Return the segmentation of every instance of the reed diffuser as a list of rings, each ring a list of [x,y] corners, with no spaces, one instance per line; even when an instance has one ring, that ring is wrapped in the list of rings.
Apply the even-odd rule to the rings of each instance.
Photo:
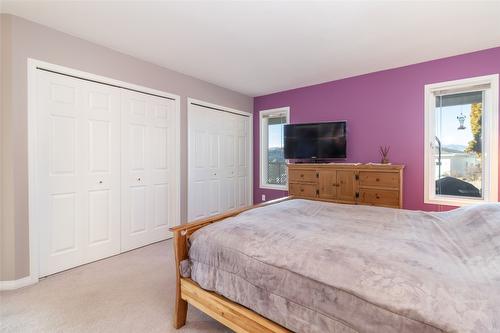
[[[389,164],[389,162],[388,155],[390,150],[390,146],[380,146],[379,150],[382,157],[381,162],[381,164]]]

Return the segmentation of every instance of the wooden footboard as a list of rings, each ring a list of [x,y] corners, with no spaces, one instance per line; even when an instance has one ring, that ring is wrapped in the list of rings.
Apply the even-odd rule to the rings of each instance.
[[[187,313],[187,307],[188,303],[230,328],[236,332],[254,333],[273,332],[290,332],[290,331],[251,310],[231,301],[226,298],[215,293],[203,289],[191,279],[181,277],[180,270],[180,262],[188,258],[188,240],[191,234],[197,230],[207,225],[218,222],[230,217],[235,216],[247,210],[268,205],[279,203],[290,199],[291,197],[283,198],[235,210],[191,223],[174,227],[170,229],[174,235],[174,241],[176,280],[176,294],[174,318],[173,323],[175,328],[179,328],[185,325]]]

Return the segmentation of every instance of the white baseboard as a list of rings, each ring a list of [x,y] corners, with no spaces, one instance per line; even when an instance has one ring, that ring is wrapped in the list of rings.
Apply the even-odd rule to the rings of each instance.
[[[30,276],[28,276],[23,278],[15,280],[5,281],[0,281],[0,291],[5,290],[12,290],[20,288],[34,284],[38,282],[38,279],[35,279]]]

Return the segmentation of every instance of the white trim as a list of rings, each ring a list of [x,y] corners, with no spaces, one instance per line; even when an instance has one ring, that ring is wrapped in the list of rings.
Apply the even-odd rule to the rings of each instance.
[[[102,83],[109,84],[127,89],[131,89],[136,91],[168,98],[174,100],[177,120],[176,146],[180,147],[181,118],[180,111],[180,96],[173,94],[121,81],[98,75],[29,58],[27,59],[28,106],[28,189],[29,227],[30,279],[31,283],[37,283],[39,279],[39,232],[38,228],[40,223],[37,211],[37,203],[35,199],[37,186],[36,171],[36,132],[37,124],[36,120],[37,72],[37,68],[41,68],[52,71]],[[180,184],[181,172],[180,159],[181,151],[177,148],[177,160],[175,173],[177,174],[176,188],[178,193],[176,205],[177,209],[176,214],[178,223],[181,223],[180,218]]]
[[[425,153],[424,164],[424,203],[431,204],[458,206],[498,201],[498,146],[499,130],[498,126],[499,120],[499,74],[490,75],[437,83],[425,85],[424,89],[425,99],[425,122],[424,149]],[[435,182],[429,181],[434,165],[434,161],[430,158],[431,150],[431,146],[430,137],[433,133],[435,127],[434,110],[434,105],[435,101],[433,92],[444,89],[464,89],[470,86],[482,85],[480,84],[489,84],[490,88],[485,105],[491,104],[489,108],[492,111],[486,115],[490,117],[483,122],[486,127],[485,133],[489,133],[486,140],[483,154],[488,157],[489,163],[485,163],[483,174],[485,187],[483,190],[483,199],[466,198],[451,196],[439,196],[435,195]]]
[[[36,124],[37,76],[36,74],[38,62],[32,59],[28,58],[27,79],[27,84],[28,110],[27,114],[28,128],[28,203],[29,244],[30,266],[30,278],[37,284],[39,277],[39,238],[38,207],[36,204],[36,190],[38,186],[35,175],[37,168],[36,158],[37,154],[36,147],[37,128]]]
[[[126,82],[78,70],[42,61],[30,58],[28,58],[28,67],[34,69],[38,68],[37,67],[64,74],[74,76],[85,79],[90,80],[96,81],[102,83],[113,85],[123,88],[135,90],[139,92],[147,93],[156,95],[174,100],[179,100],[181,96],[173,94],[150,88]]]
[[[174,98],[176,125],[175,129],[176,133],[174,133],[176,150],[176,158],[178,162],[175,163],[175,167],[174,174],[176,174],[175,181],[175,187],[177,192],[175,205],[176,209],[175,215],[176,217],[176,221],[180,224],[182,224],[181,217],[181,184],[180,186],[181,178],[181,151],[180,147],[181,141],[181,111],[180,96],[168,94],[170,98]],[[167,239],[174,237],[172,232],[171,234]],[[161,93],[165,95],[167,93]]]
[[[0,281],[0,291],[11,290],[17,289],[20,288],[34,284],[38,282],[38,278],[33,278],[32,276],[28,276],[23,278],[15,280],[5,281]]]
[[[223,106],[188,97],[187,100],[187,133],[188,139],[187,141],[188,151],[190,146],[190,133],[189,118],[191,106],[195,104],[210,108],[216,111],[228,112],[248,117],[249,119],[247,131],[248,131],[249,144],[248,161],[248,189],[247,193],[250,206],[253,202],[253,113]],[[187,154],[187,214],[189,217],[189,183],[190,179],[189,170],[189,150]]]
[[[207,102],[189,97],[187,99],[188,106],[192,104],[196,104],[221,111],[224,111],[238,114],[249,117],[252,119],[253,117],[253,113],[239,110],[223,106]]]
[[[268,147],[264,144],[267,142],[267,131],[264,131],[263,121],[268,115],[278,113],[285,113],[286,119],[286,123],[289,124],[290,122],[290,107],[289,106],[283,107],[263,110],[259,111],[259,154],[260,158],[259,165],[259,187],[262,189],[266,189],[288,191],[288,184],[284,185],[268,184],[263,181],[266,177],[265,165],[267,164],[267,156],[266,152]]]

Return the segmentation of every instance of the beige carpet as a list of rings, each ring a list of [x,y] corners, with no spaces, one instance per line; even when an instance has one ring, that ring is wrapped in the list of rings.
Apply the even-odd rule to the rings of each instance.
[[[176,331],[172,326],[172,320],[175,291],[174,284],[175,278],[174,271],[172,241],[168,240],[54,275],[41,280],[38,284],[13,291],[0,293],[0,332],[168,332],[231,332],[199,311],[190,306],[186,327]]]

